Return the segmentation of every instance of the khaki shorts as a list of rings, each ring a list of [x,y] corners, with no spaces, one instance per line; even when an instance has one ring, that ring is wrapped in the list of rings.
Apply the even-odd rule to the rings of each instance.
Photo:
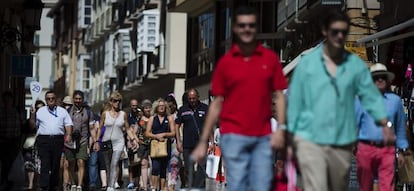
[[[70,149],[66,148],[65,155],[65,156],[68,161],[72,161],[76,159],[78,160],[80,159],[85,161],[88,160],[89,156],[88,158],[87,148],[88,144],[82,144],[80,148],[78,149]]]

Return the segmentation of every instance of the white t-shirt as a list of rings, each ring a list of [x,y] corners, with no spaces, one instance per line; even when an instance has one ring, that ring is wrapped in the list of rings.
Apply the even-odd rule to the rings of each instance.
[[[64,135],[65,133],[65,127],[68,126],[73,126],[73,123],[71,118],[68,113],[64,108],[56,106],[53,110],[50,110],[48,106],[44,106],[39,109],[36,113],[36,125],[38,128],[37,134],[40,135]]]

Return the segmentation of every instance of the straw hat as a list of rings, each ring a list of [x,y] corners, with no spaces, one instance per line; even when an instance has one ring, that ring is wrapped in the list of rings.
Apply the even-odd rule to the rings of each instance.
[[[389,81],[391,81],[395,78],[395,74],[391,72],[388,71],[386,66],[385,65],[380,63],[375,63],[377,64],[374,64],[370,67],[370,71],[372,75],[372,76],[385,75],[386,75]]]
[[[71,97],[69,96],[65,96],[62,102],[65,104],[69,105],[73,105],[73,102]]]

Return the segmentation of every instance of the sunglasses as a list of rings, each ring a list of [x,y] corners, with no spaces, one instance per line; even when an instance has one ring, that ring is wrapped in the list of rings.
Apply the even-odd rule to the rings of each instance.
[[[375,75],[377,76],[373,76],[373,80],[376,81],[382,80],[386,81],[388,79],[387,75]]]
[[[49,97],[45,99],[51,101],[57,99],[54,97]]]
[[[346,36],[348,34],[349,30],[345,29],[336,29],[332,28],[328,30],[330,31],[329,32],[331,36],[336,36],[340,33],[343,35],[341,36]]]
[[[237,23],[237,26],[240,28],[246,28],[246,27],[250,28],[254,28],[258,25],[255,23]]]
[[[112,99],[111,101],[114,103],[122,102],[121,101],[121,99]]]

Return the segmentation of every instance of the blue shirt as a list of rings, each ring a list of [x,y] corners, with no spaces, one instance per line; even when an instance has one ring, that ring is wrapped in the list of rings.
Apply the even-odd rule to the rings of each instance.
[[[338,64],[335,77],[331,76],[326,67],[323,55],[323,43],[313,50],[302,56],[298,64],[295,69],[289,88],[287,112],[288,125],[286,129],[294,134],[294,135],[317,144],[330,145],[346,145],[357,141],[357,130],[355,118],[355,95],[359,96],[362,104],[376,120],[386,119],[387,116],[382,98],[380,92],[373,82],[372,77],[366,64],[357,56],[347,51],[344,53],[342,61]]]
[[[405,127],[406,123],[406,116],[404,112],[403,105],[400,97],[392,93],[385,93],[383,97],[384,102],[388,116],[388,119],[393,123],[393,127],[397,136],[396,143],[397,148],[404,149],[408,148],[408,143],[406,135],[406,131]],[[383,135],[381,126],[376,124],[374,120],[361,105],[359,99],[356,99],[355,104],[356,117],[357,125],[359,129],[359,133],[358,138],[360,140],[379,141],[383,141]]]

